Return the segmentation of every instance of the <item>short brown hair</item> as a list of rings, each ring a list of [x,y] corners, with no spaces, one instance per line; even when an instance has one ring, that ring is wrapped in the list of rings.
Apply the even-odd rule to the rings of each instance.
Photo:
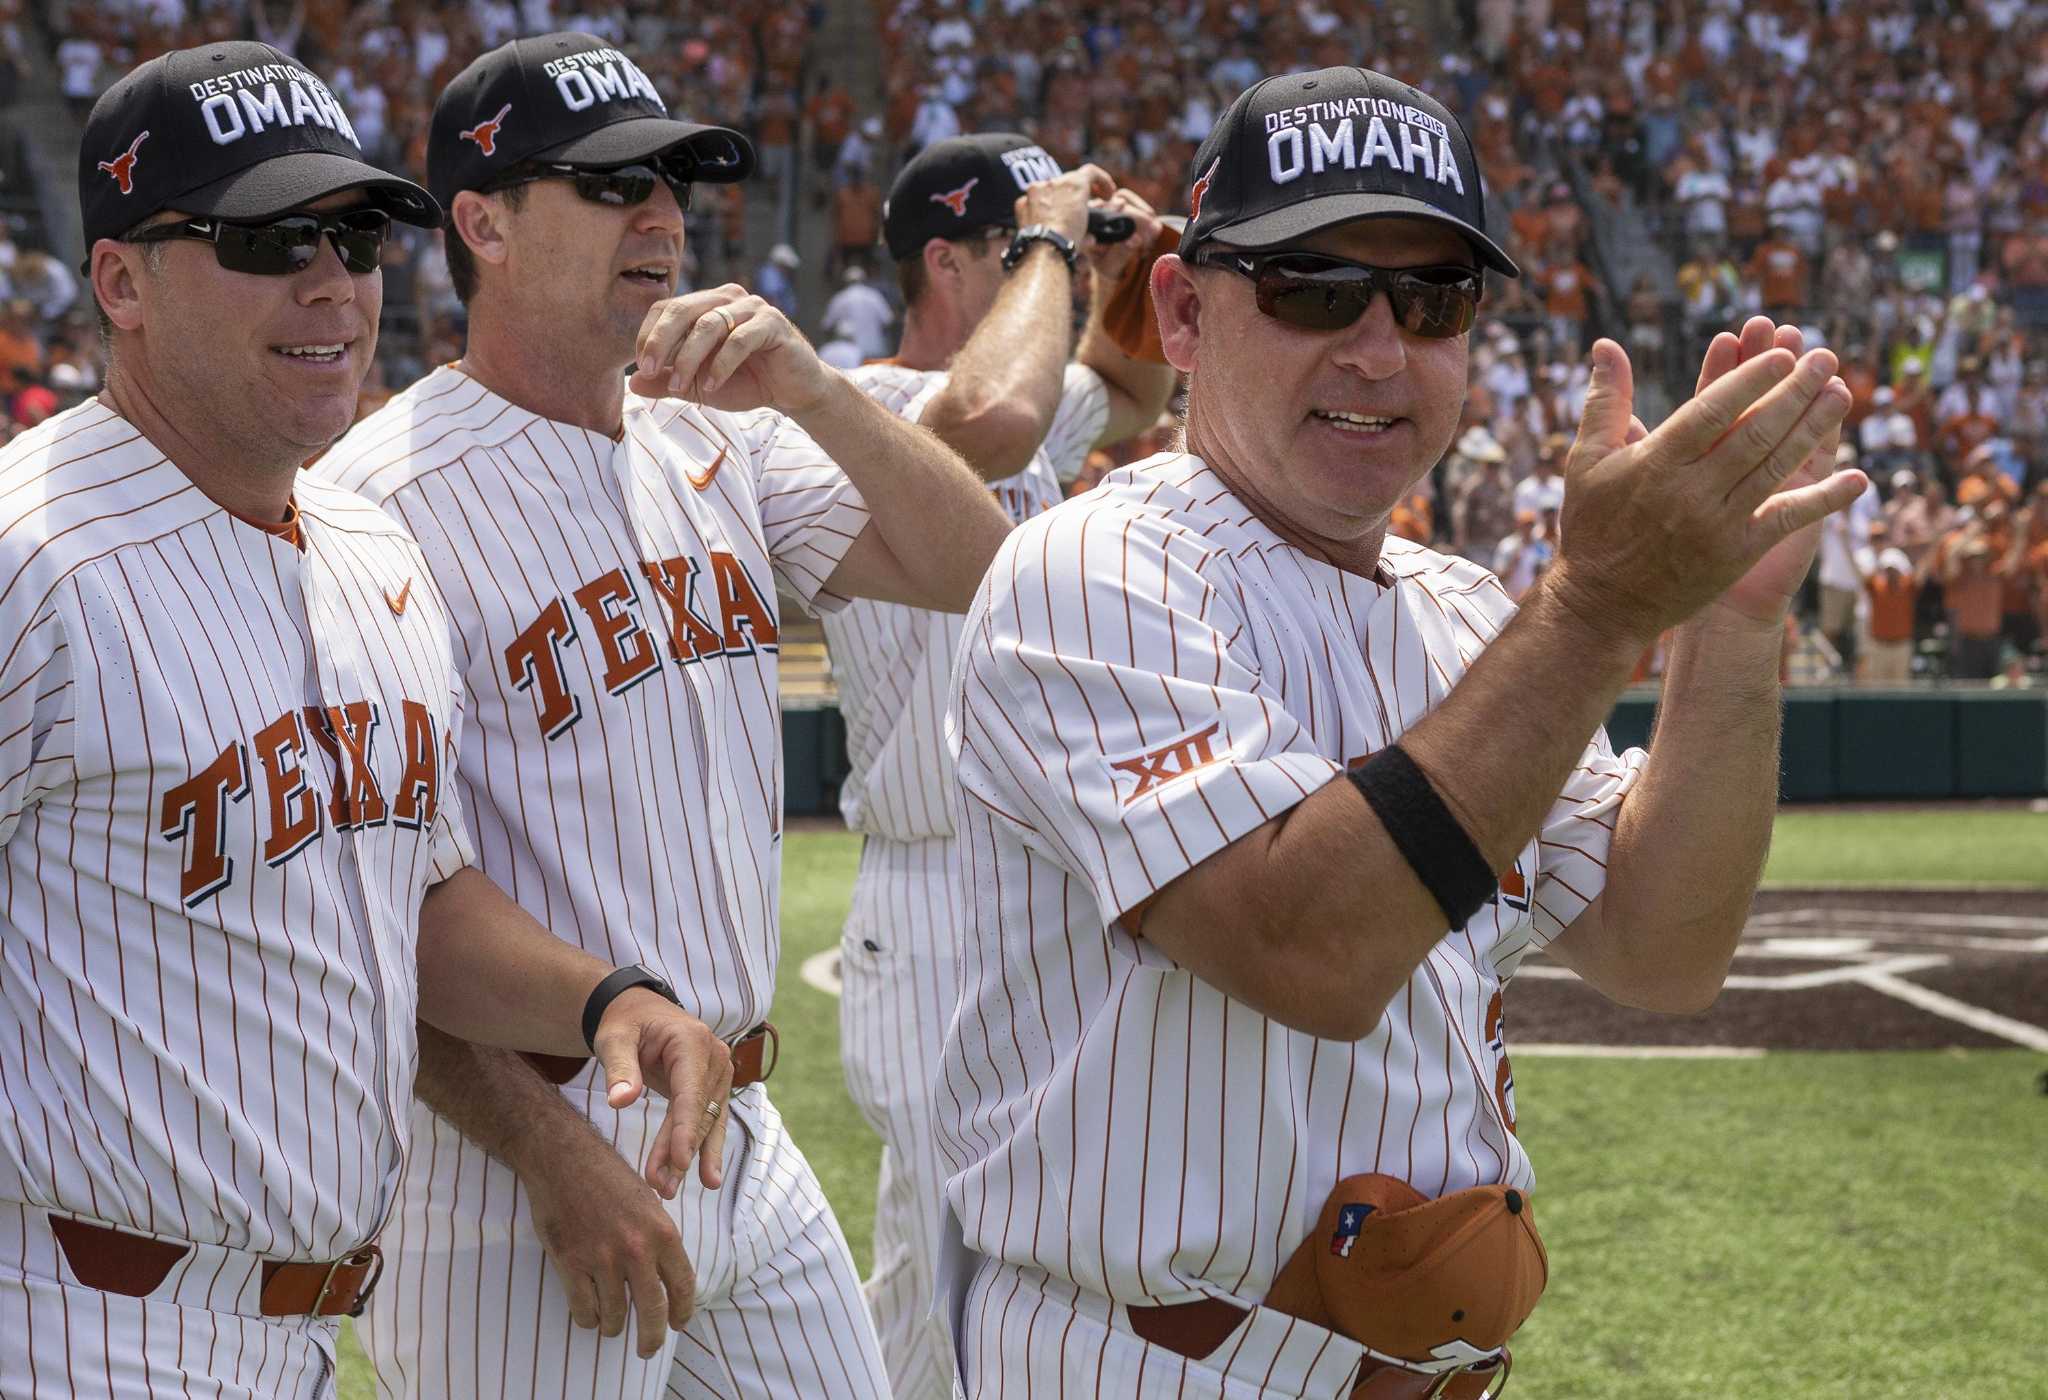
[[[916,306],[928,290],[929,278],[924,265],[922,247],[916,256],[900,260],[896,264],[897,279],[906,309]],[[978,259],[986,256],[998,246],[998,236],[1004,248],[1015,230],[1003,225],[990,225],[961,238],[947,240],[969,250],[969,255]]]
[[[475,294],[477,282],[477,266],[474,256],[457,228],[451,209],[449,217],[443,231],[444,253],[452,287],[460,303],[466,308]],[[488,192],[501,198],[509,209],[516,210],[523,208],[527,195],[525,184],[515,184]]]

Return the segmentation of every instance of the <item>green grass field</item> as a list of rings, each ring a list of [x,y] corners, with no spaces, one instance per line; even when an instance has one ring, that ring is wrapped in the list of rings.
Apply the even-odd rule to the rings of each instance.
[[[1873,1055],[1779,1054],[1758,1060],[1669,1062],[1524,1058],[1516,1066],[1522,1132],[1537,1163],[1552,1282],[1516,1346],[1514,1400],[1806,1400],[2030,1400],[2048,1393],[2039,1358],[2048,1335],[2048,1104],[2036,1083],[2048,1058],[2018,1051]],[[838,1076],[836,1002],[800,981],[800,962],[837,941],[858,848],[844,833],[791,832],[785,855],[785,951],[775,1016],[785,1047],[773,1094],[815,1165],[863,1267],[868,1261],[877,1141],[847,1099]],[[2048,887],[2048,814],[1963,807],[1922,811],[1790,811],[1781,817],[1766,880],[1781,884],[2031,883]],[[345,1400],[372,1396],[366,1368],[352,1356],[342,1368]]]

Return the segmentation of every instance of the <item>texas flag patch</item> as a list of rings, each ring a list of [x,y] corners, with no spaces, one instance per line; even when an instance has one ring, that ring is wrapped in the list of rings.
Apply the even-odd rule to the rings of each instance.
[[[1333,1235],[1330,1252],[1339,1257],[1348,1257],[1359,1235],[1363,1224],[1375,1208],[1372,1204],[1347,1204],[1341,1208]]]

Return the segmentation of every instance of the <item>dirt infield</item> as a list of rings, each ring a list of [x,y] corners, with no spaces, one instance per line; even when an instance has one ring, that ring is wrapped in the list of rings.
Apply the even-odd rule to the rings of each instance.
[[[1724,992],[1713,1009],[1698,1017],[1672,1017],[1618,1008],[1539,955],[1527,960],[1506,994],[1510,1046],[1525,1053],[1569,1047],[1712,1047],[1755,1050],[1986,1048],[2022,1047],[2048,1052],[2048,892],[1773,890],[1759,895]]]

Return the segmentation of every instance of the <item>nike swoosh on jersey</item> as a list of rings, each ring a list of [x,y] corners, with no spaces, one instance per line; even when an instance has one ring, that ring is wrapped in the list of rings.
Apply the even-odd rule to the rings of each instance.
[[[700,474],[685,468],[685,476],[693,487],[700,492],[708,488],[720,469],[729,449],[721,446],[719,454],[710,465]]]
[[[395,597],[386,590],[385,599],[393,614],[402,616],[409,604],[409,595],[413,580],[409,578],[403,588]]]

